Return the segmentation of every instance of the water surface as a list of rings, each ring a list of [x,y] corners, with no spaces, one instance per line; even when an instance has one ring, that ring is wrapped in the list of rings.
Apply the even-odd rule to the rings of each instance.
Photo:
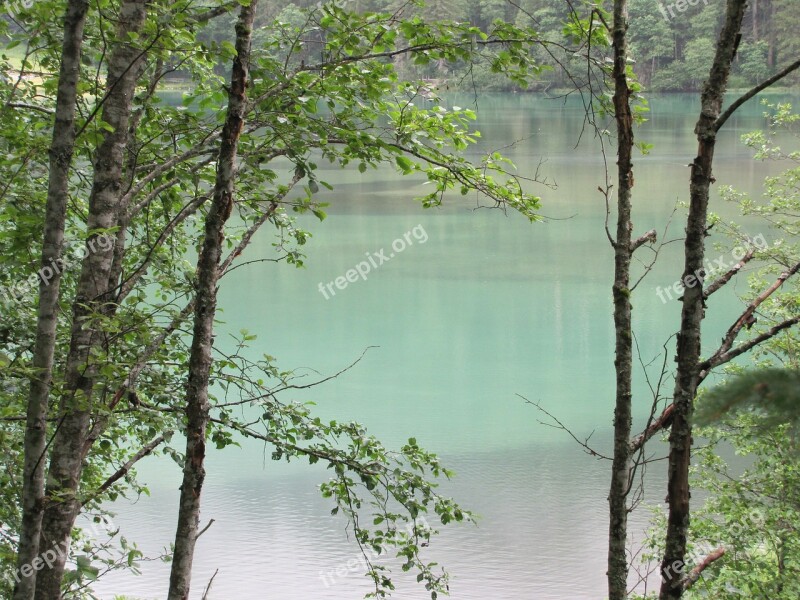
[[[583,131],[580,104],[526,95],[485,95],[478,102],[482,149],[506,147],[523,175],[538,172],[558,187],[530,186],[542,199],[546,222],[535,224],[499,210],[476,210],[477,197],[453,198],[442,209],[424,210],[412,199],[427,189],[390,171],[326,171],[323,178],[337,186],[325,198],[332,203],[326,221],[301,220],[312,233],[304,270],[265,262],[237,270],[223,281],[218,341],[243,328],[259,335],[253,353],[276,355],[282,368],[307,368],[309,375],[335,373],[374,345],[355,368],[326,384],[292,397],[316,402],[323,416],[360,421],[392,447],[413,436],[458,473],[443,489],[481,516],[478,526],[447,527],[429,552],[452,573],[451,593],[454,600],[604,599],[608,464],[585,454],[564,432],[540,424],[541,415],[518,395],[540,402],[580,437],[591,435],[598,450],[609,452],[613,399],[612,253],[603,230],[605,207],[596,186],[603,184],[603,163],[590,131]],[[360,571],[338,576],[359,551],[317,490],[325,470],[269,461],[270,449],[247,443],[209,456],[202,519],[216,521],[198,542],[192,598],[200,598],[208,580],[218,570],[209,599],[356,600],[370,590]],[[636,158],[635,233],[655,227],[661,233],[677,202],[687,198],[689,168],[696,145],[692,131],[698,108],[693,96],[654,97],[650,121],[636,135],[655,146],[650,156]],[[138,469],[153,493],[134,504],[117,502],[117,521],[146,553],[155,553],[173,540],[180,473],[171,459],[151,459]],[[672,244],[634,296],[636,333],[643,361],[650,362],[678,326],[678,302],[663,304],[655,292],[680,278],[680,244]],[[763,109],[752,101],[721,135],[716,158],[717,181],[755,192],[772,166],[754,162],[737,140],[742,133],[764,126]],[[144,562],[142,576],[110,575],[96,586],[103,598],[124,594],[139,598],[165,598],[169,565]],[[382,248],[388,257],[394,240],[413,230],[426,233],[367,276],[326,299],[319,289]],[[737,314],[734,296],[714,295],[706,325],[713,343]],[[655,463],[648,472],[648,500],[657,503],[664,495],[664,464]],[[645,421],[651,401],[643,376],[636,374],[636,425]],[[398,600],[430,598],[411,578],[398,575]],[[250,255],[272,256],[270,234],[258,237]],[[634,514],[632,531],[639,537],[648,517],[644,511]],[[669,235],[680,237],[682,208]],[[736,211],[715,201],[714,210],[733,216]],[[453,97],[446,101],[466,106],[473,98]]]

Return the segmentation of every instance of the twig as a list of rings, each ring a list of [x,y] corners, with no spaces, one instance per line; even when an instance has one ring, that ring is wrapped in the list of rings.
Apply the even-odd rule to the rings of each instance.
[[[540,421],[541,424],[563,430],[590,455],[607,460],[612,460],[611,458],[601,454],[589,446],[588,442],[594,432],[582,441],[574,435],[572,431],[565,426],[561,421],[541,406],[539,402],[532,401],[519,394],[515,394],[527,403],[530,404],[543,413],[555,423],[555,425],[545,423]]]
[[[202,597],[201,600],[206,600],[208,599],[208,595],[211,588],[214,580],[220,569],[216,569],[215,572],[210,579],[206,587]]]
[[[195,539],[197,540],[204,533],[212,526],[215,521],[212,517],[208,523],[197,535]],[[212,579],[213,581],[213,576]],[[210,583],[209,586],[210,588]]]

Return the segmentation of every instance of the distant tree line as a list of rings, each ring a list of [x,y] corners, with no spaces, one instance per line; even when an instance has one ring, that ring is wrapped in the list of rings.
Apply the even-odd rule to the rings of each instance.
[[[713,58],[716,35],[721,26],[725,2],[718,0],[630,0],[630,53],[638,80],[650,91],[695,91],[700,89],[707,66]],[[360,12],[389,12],[403,10],[405,15],[414,12],[426,21],[454,20],[487,30],[496,19],[523,27],[533,26],[542,37],[556,44],[565,43],[564,26],[572,7],[583,13],[589,13],[577,0],[432,0],[420,6],[405,0],[340,0],[348,9]],[[733,66],[730,84],[733,88],[749,87],[776,71],[776,67],[800,52],[800,3],[795,0],[752,0]],[[456,65],[442,61],[422,66],[401,60],[398,69],[407,78],[433,78],[450,89],[517,90],[516,84],[500,74],[492,73],[488,65]],[[299,28],[308,20],[304,10],[319,4],[316,0],[296,0],[291,3],[271,3],[259,20],[262,26],[276,18]],[[543,74],[530,88],[535,91],[571,88],[570,67],[581,68],[581,58],[566,55],[560,58],[561,65]],[[221,40],[230,38],[231,24],[220,18],[209,25],[204,34],[210,38]],[[544,47],[534,51],[542,64],[553,65],[553,58]],[[312,60],[317,44],[310,43],[295,59]],[[785,85],[800,84],[800,77],[795,75],[785,80]]]

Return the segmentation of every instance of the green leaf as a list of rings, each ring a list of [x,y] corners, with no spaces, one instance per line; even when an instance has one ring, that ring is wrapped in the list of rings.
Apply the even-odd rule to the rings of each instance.
[[[408,158],[402,155],[400,155],[395,157],[396,165],[402,170],[404,174],[408,174],[414,170],[414,163]]]

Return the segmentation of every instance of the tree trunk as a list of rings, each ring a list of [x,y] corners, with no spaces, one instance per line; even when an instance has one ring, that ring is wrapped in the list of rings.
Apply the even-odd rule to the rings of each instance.
[[[92,395],[97,366],[91,357],[94,351],[104,349],[104,336],[99,324],[91,317],[109,313],[107,304],[110,300],[109,278],[114,256],[113,245],[99,242],[100,234],[92,233],[86,243],[84,259],[73,309],[73,322],[65,375],[65,390],[61,400],[57,431],[53,440],[40,545],[68,547],[72,528],[80,508],[78,489],[82,471],[83,450],[92,410]],[[111,126],[96,151],[93,186],[89,201],[88,231],[106,230],[117,225],[119,218],[118,204],[122,189],[124,156],[133,96],[143,60],[141,49],[127,43],[120,43],[112,50],[108,64],[107,93],[103,107],[102,120]],[[60,588],[65,566],[66,552],[60,552],[55,560],[40,571],[37,578],[35,599],[40,600],[53,600],[61,597]],[[125,0],[120,9],[116,40],[129,40],[129,34],[141,32],[146,18],[146,0]]]
[[[49,152],[49,176],[40,273],[48,272],[53,276],[46,282],[43,278],[40,283],[36,338],[31,364],[36,374],[31,378],[24,446],[24,459],[22,491],[22,517],[17,558],[17,574],[21,577],[14,590],[13,600],[33,600],[36,580],[34,573],[24,578],[19,569],[31,564],[39,554],[39,542],[44,504],[44,482],[47,429],[46,423],[52,374],[58,317],[61,269],[57,266],[61,258],[69,188],[69,174],[74,153],[77,88],[80,72],[83,31],[88,10],[88,0],[71,0],[67,6],[52,140]]]
[[[752,0],[752,8],[751,12],[752,24],[752,30],[753,42],[756,43],[759,41],[759,33],[758,20],[759,16],[758,5],[758,0]]]
[[[695,129],[698,140],[698,152],[691,169],[690,204],[686,230],[685,249],[684,290],[680,330],[677,341],[677,363],[676,380],[673,400],[674,408],[669,442],[668,497],[669,510],[665,552],[661,567],[662,581],[659,600],[677,599],[682,596],[686,548],[689,523],[689,472],[692,438],[691,415],[693,402],[697,389],[700,366],[701,338],[701,325],[704,315],[703,270],[709,191],[712,178],[712,167],[719,117],[745,9],[746,0],[728,0],[725,22],[719,36],[714,62],[702,93],[701,114]]]
[[[168,597],[169,600],[188,600],[194,551],[197,538],[202,487],[205,475],[204,465],[206,433],[209,416],[208,393],[219,265],[224,237],[224,226],[232,211],[238,142],[244,121],[252,30],[257,0],[251,0],[249,6],[242,6],[236,29],[236,56],[233,63],[226,121],[224,125],[219,154],[213,200],[206,219],[203,243],[198,260],[196,302],[186,397],[186,413],[187,419],[185,460]]]
[[[633,147],[633,122],[630,104],[630,91],[626,77],[627,57],[627,31],[628,27],[627,0],[614,0],[613,39],[614,64],[613,75],[615,87],[614,102],[618,141],[617,156],[618,173],[617,194],[617,230],[614,244],[615,264],[613,291],[615,333],[615,357],[616,395],[614,419],[614,451],[609,498],[608,592],[610,600],[624,600],[627,596],[628,561],[626,552],[628,507],[627,502],[631,476],[631,452],[629,442],[632,424],[632,395],[631,391],[632,369],[632,330],[629,282],[631,257],[633,250],[631,239],[631,202],[633,181],[632,151]]]

